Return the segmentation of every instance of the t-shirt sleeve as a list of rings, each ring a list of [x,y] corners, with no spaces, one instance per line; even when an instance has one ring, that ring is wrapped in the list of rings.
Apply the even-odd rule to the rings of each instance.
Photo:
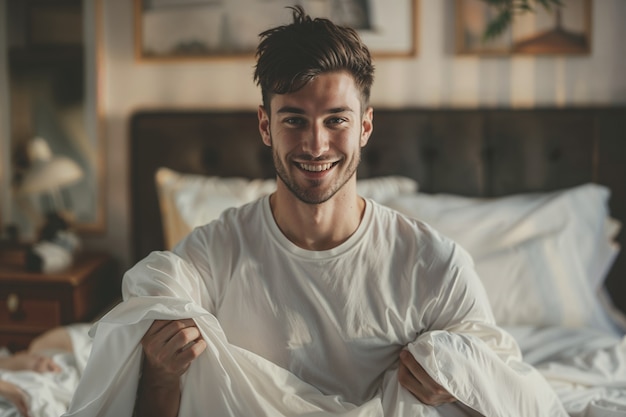
[[[432,299],[427,303],[423,318],[427,331],[444,331],[455,334],[461,334],[470,338],[476,338],[485,343],[496,353],[508,361],[512,356],[521,359],[519,348],[513,337],[497,326],[485,289],[475,269],[471,256],[458,244],[449,241],[449,252],[444,256],[440,256],[441,261],[435,266],[433,271],[436,282],[430,295]]]

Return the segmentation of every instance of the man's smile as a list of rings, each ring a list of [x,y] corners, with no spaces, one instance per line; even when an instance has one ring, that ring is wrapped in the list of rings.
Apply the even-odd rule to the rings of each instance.
[[[330,170],[333,167],[339,162],[337,160],[336,162],[316,163],[298,163],[297,161],[296,165],[302,170],[310,172],[321,172]]]

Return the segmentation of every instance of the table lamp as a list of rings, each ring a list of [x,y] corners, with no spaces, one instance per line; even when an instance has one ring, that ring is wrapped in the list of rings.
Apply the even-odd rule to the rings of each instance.
[[[62,189],[75,183],[83,178],[83,171],[77,163],[68,157],[62,156],[53,156],[46,140],[40,137],[35,137],[28,146],[28,156],[30,160],[30,166],[23,178],[19,187],[19,193],[26,195],[34,195],[38,194],[48,197],[50,202],[50,211],[62,211],[66,208],[61,195]]]
[[[39,237],[39,242],[35,243],[27,254],[27,269],[46,272],[52,272],[62,269],[71,263],[73,253],[79,245],[79,241],[75,234],[69,231],[66,217],[67,213],[67,208],[61,195],[62,189],[79,181],[83,176],[83,171],[77,163],[68,157],[53,155],[46,140],[40,137],[36,137],[29,144],[27,149],[30,165],[24,176],[18,189],[19,193],[23,195],[40,195],[47,200],[49,208],[41,201],[46,220]]]

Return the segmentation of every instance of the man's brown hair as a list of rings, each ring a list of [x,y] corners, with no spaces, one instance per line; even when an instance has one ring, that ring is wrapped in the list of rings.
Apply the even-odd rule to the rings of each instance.
[[[293,11],[293,23],[264,31],[259,35],[261,39],[256,52],[257,62],[254,74],[254,81],[261,87],[263,104],[268,112],[271,98],[274,94],[283,94],[297,91],[321,73],[333,71],[346,70],[352,75],[361,94],[361,111],[365,111],[368,105],[374,70],[369,51],[354,29],[337,25],[327,19],[319,18],[312,19],[301,6],[290,7]]]

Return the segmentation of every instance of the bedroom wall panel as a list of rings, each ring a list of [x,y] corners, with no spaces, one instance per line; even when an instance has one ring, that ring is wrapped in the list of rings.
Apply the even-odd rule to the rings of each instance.
[[[413,117],[409,111],[401,111],[391,112],[383,110],[374,110],[373,132],[362,154],[362,161],[358,171],[358,177],[370,177],[379,176],[383,173],[388,172],[389,166],[395,166],[397,174],[420,180],[428,178],[428,172],[424,165],[414,163],[422,158],[423,151],[422,144],[429,127],[426,115]]]
[[[617,258],[607,281],[607,285],[612,297],[617,305],[626,307],[626,163],[624,159],[626,155],[626,108],[616,108],[598,114],[595,125],[595,132],[597,147],[597,172],[598,182],[607,186],[611,189],[610,210],[622,223],[622,229],[618,239],[623,253]]]
[[[385,175],[392,172],[418,180],[420,191],[431,192],[437,190],[464,195],[484,195],[483,124],[478,111],[455,111],[423,110],[419,112],[408,110],[380,110],[374,112],[374,132],[363,152],[363,160],[359,170],[359,177],[371,177]]]
[[[542,110],[506,112],[495,112],[489,115],[485,137],[489,151],[490,182],[487,186],[489,195],[498,196],[515,192],[528,192],[564,188],[595,180],[594,169],[594,159],[595,145],[593,128],[595,117],[594,111],[582,110]]]
[[[431,127],[426,149],[427,151],[422,161],[426,166],[430,174],[430,181],[424,184],[423,191],[428,192],[443,192],[461,195],[483,196],[486,194],[485,181],[484,138],[484,125],[485,119],[482,112],[473,110],[463,111],[458,110],[453,112],[438,111],[433,113],[430,118]]]

